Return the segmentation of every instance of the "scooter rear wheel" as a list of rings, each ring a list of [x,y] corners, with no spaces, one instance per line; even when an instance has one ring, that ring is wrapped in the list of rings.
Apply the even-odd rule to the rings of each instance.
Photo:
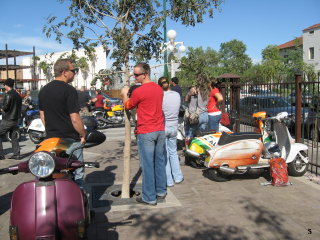
[[[103,129],[107,127],[107,123],[101,120],[97,120],[97,128],[99,129]]]
[[[211,168],[210,168],[205,171],[205,173],[206,177],[211,180],[213,181],[220,182],[225,182],[230,180],[230,175],[222,173],[222,172],[217,169]]]
[[[12,137],[11,139],[12,134],[17,134],[17,138],[20,142],[21,138],[21,133],[19,129],[14,130],[12,133],[10,131],[6,133],[6,137],[7,141],[10,141],[11,143]]]
[[[29,131],[29,137],[32,142],[36,144],[40,143],[43,139],[42,138],[37,136],[39,134],[34,133],[33,131]]]

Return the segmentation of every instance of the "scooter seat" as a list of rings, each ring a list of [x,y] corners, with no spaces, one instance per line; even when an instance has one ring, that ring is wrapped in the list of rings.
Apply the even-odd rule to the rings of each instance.
[[[218,145],[224,145],[233,142],[241,140],[250,139],[259,139],[262,137],[261,134],[253,132],[247,132],[235,133],[229,134],[225,132],[222,132],[222,134],[218,142]]]
[[[205,135],[214,134],[218,131],[211,130],[203,131],[197,130],[195,133],[195,137],[200,137]]]

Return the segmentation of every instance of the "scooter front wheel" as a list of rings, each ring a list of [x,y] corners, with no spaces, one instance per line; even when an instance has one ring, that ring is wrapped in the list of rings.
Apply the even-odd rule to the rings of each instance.
[[[308,168],[308,163],[305,163],[301,157],[301,154],[303,157],[307,157],[307,153],[303,151],[300,151],[296,156],[294,160],[288,164],[288,174],[291,176],[303,176],[306,172]]]
[[[230,175],[223,173],[217,169],[214,168],[210,168],[204,171],[206,172],[204,173],[207,178],[213,181],[220,182],[225,182],[230,180]]]

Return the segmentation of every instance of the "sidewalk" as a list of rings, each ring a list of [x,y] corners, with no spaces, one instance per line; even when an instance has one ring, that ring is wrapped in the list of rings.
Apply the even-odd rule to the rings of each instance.
[[[202,170],[196,169],[183,165],[182,170],[186,179],[183,183],[168,189],[168,195],[166,200],[155,207],[133,204],[117,205],[117,199],[108,207],[95,208],[96,214],[89,229],[90,239],[100,240],[159,239],[195,239],[199,240],[206,239],[232,240],[239,239],[251,240],[262,239],[284,239],[288,240],[315,239],[320,239],[320,185],[310,182],[304,177],[289,179],[294,185],[286,187],[260,186],[260,183],[267,181],[262,176],[258,179],[238,178],[228,182],[222,183],[213,182],[202,175]],[[100,162],[101,166],[98,171],[91,169],[87,173],[86,179],[89,189],[96,185],[105,185],[106,192],[112,186],[119,184],[121,191],[122,173],[123,168],[122,155],[123,143],[119,141],[98,146],[94,152],[102,154],[91,159]],[[139,164],[137,146],[132,146],[131,177],[135,179]],[[138,182],[142,182],[140,176]],[[185,162],[182,157],[181,162]]]
[[[118,198],[114,197],[109,206],[104,193],[112,189],[121,189],[123,165],[123,142],[107,138],[106,142],[96,147],[85,150],[85,161],[97,161],[101,164],[99,169],[86,169],[86,181],[88,191],[95,190],[91,195],[96,213],[89,228],[89,240],[157,240],[161,239],[184,240],[207,240],[211,239],[224,240],[299,240],[320,239],[320,185],[310,182],[304,177],[289,179],[294,185],[286,187],[260,186],[260,183],[265,182],[264,178],[253,179],[241,177],[225,183],[214,182],[204,177],[201,170],[182,165],[185,181],[181,184],[175,186],[168,189],[168,195],[165,201],[160,203],[155,207],[136,204],[134,200],[127,200],[121,203]],[[8,234],[10,199],[12,192],[19,183],[32,178],[32,174],[0,175],[0,200],[1,205],[0,218],[0,239],[8,240]],[[131,154],[131,178],[138,190],[142,179],[139,172],[139,166],[137,146],[133,144]],[[1,162],[1,167],[12,164],[9,160],[5,160],[9,162]],[[180,163],[184,163],[183,157]]]

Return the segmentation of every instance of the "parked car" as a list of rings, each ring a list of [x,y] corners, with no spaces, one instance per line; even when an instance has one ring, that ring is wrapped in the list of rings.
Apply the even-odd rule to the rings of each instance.
[[[314,96],[312,99],[312,100],[308,107],[310,108],[310,110],[306,118],[305,125],[305,134],[310,140],[314,140],[318,142],[320,141],[320,96]]]
[[[319,143],[320,139],[320,112],[318,111],[312,110],[308,112],[305,123],[305,129],[304,127],[306,139],[307,138],[311,140],[314,140]]]
[[[309,94],[302,93],[302,106],[308,107],[312,102],[314,97],[313,95]],[[296,100],[296,94],[297,93],[293,92],[285,99],[292,105],[295,106]]]
[[[257,96],[252,96],[244,98],[240,100],[240,121],[244,123],[249,124],[253,123],[252,116],[251,118],[252,113],[260,111],[266,111],[267,116],[274,116],[281,112],[288,112],[289,116],[292,116],[293,120],[288,127],[290,129],[294,129],[295,107],[286,101],[283,97],[276,95],[255,95]],[[302,108],[303,120],[304,121],[310,109]]]

